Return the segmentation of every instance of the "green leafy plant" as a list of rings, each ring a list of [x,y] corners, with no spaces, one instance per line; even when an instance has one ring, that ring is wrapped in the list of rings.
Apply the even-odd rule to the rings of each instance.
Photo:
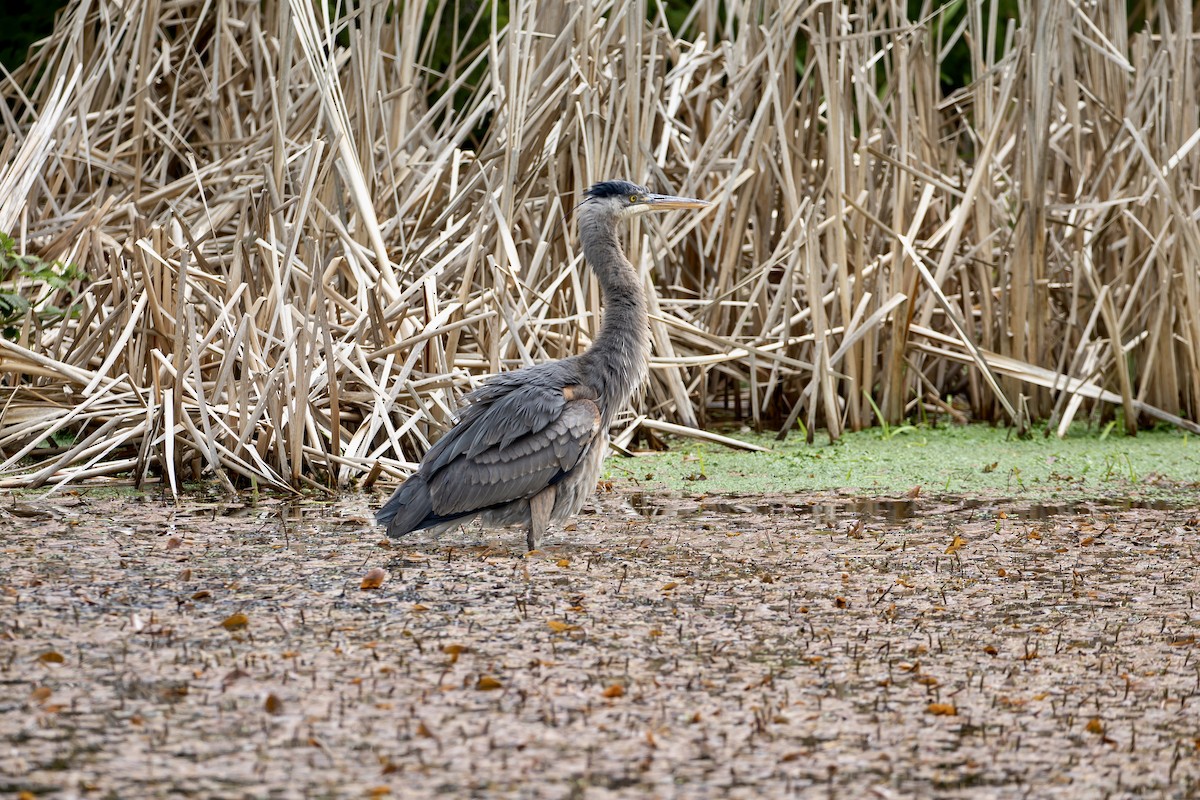
[[[69,302],[77,296],[79,284],[86,279],[86,273],[74,264],[67,264],[57,261],[49,262],[34,254],[18,254],[14,238],[0,231],[0,275],[8,279],[0,285],[0,333],[11,341],[18,336],[17,323],[32,310],[41,323],[53,323],[75,316],[80,307]],[[43,301],[32,303],[21,289],[27,284],[43,284],[66,294],[68,304],[60,307],[48,301],[60,292],[49,293]]]
[[[869,393],[864,388],[863,392],[864,396],[871,407],[880,425],[880,435],[885,440],[889,440],[898,435],[910,433],[918,429],[914,426],[909,424],[893,426],[888,423],[881,410]]]

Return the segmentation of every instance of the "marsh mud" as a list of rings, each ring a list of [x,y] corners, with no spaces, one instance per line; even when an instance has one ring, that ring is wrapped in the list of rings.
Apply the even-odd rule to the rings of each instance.
[[[971,497],[882,499],[827,496],[679,497],[620,491],[604,493],[540,553],[523,554],[521,533],[474,531],[388,543],[369,520],[370,497],[328,503],[239,505],[60,495],[0,499],[3,558],[0,591],[0,794],[13,797],[914,798],[1192,797],[1200,793],[1200,576],[1198,509],[1078,502],[1059,508]]]

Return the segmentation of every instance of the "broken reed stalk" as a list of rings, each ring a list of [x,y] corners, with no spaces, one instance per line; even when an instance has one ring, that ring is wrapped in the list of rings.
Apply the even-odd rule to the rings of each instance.
[[[647,278],[655,355],[649,386],[617,428],[628,445],[642,419],[693,427],[726,408],[766,427],[802,419],[836,433],[963,400],[979,420],[1027,407],[1065,432],[1074,414],[1122,409],[1129,427],[1159,419],[1194,429],[1200,405],[1200,247],[1193,177],[1200,171],[1194,22],[1189,4],[1145,4],[1150,18],[1130,24],[1123,0],[1065,5],[1026,3],[1021,21],[1001,19],[995,0],[970,2],[956,23],[931,2],[913,19],[902,2],[794,3],[766,10],[700,0],[673,32],[659,4],[579,3],[487,5],[460,21],[455,4],[368,4],[332,19],[327,5],[290,0],[113,4],[110,0],[76,0],[61,13],[57,29],[3,85],[0,226],[22,252],[78,266],[88,278],[63,285],[12,266],[0,281],[34,303],[10,318],[0,349],[0,486],[60,485],[101,475],[180,486],[199,475],[284,489],[345,486],[377,469],[403,476],[450,420],[462,395],[489,373],[579,351],[596,331],[599,292],[576,247],[569,211],[591,181],[622,176],[716,203],[702,216],[634,227],[629,254]],[[938,82],[944,58],[960,43],[971,64],[972,82],[948,94]]]

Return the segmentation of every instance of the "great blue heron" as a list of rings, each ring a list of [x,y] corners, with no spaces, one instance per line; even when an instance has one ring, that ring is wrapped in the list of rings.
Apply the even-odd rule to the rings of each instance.
[[[647,376],[649,348],[649,326],[645,296],[639,277],[621,249],[616,229],[620,221],[649,211],[703,208],[707,201],[651,193],[647,188],[625,181],[606,181],[591,186],[577,210],[583,251],[601,287],[604,317],[594,343],[580,355],[496,375],[466,397],[467,402],[452,428],[429,449],[417,472],[406,480],[375,516],[393,538],[424,528],[438,533],[479,516],[485,526],[525,525],[529,550],[537,549],[550,522],[559,522],[578,512],[595,488],[608,443],[608,430],[613,418]]]

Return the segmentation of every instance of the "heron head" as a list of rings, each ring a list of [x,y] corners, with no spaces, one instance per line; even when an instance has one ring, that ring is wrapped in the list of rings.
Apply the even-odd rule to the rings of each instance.
[[[676,209],[697,209],[709,206],[709,202],[698,199],[653,193],[645,187],[623,180],[612,180],[594,184],[586,192],[582,206],[594,212],[604,213],[620,218],[633,216],[648,212]]]

